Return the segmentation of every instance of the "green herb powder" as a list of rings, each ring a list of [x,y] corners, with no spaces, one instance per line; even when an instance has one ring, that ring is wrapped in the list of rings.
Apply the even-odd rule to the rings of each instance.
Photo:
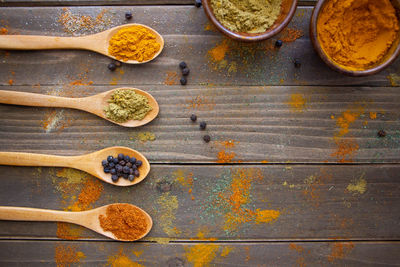
[[[107,118],[113,121],[121,123],[131,120],[142,120],[146,116],[148,112],[152,110],[151,106],[149,105],[148,100],[145,96],[138,94],[133,90],[129,89],[119,89],[114,92],[108,102],[109,104],[104,110]]]
[[[282,0],[211,0],[211,4],[213,9],[213,12],[217,19],[228,29],[235,32],[258,33],[266,31],[270,27],[272,26],[277,19],[280,13]]]

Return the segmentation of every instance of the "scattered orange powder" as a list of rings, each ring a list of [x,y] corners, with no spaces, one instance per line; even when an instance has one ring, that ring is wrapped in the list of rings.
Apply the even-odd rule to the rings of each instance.
[[[75,247],[71,246],[61,245],[57,245],[55,248],[55,259],[57,266],[58,267],[67,267],[80,262],[80,260],[86,257],[84,253],[80,251],[77,251]]]
[[[178,75],[176,71],[168,71],[165,79],[164,82],[165,85],[174,85],[178,84]]]
[[[8,83],[10,84],[8,85],[13,85],[14,84],[14,80],[13,79],[9,79]]]
[[[98,180],[92,179],[88,179],[85,183],[81,192],[78,197],[77,201],[67,208],[67,210],[74,211],[81,211],[86,210],[90,208],[92,208],[92,204],[97,201],[100,197],[103,190],[103,186],[101,182]]]
[[[81,235],[83,230],[81,226],[76,225],[67,223],[59,222],[57,224],[57,237],[61,239],[70,240],[76,240],[81,238]]]
[[[289,43],[287,42],[292,42],[296,41],[296,40],[304,35],[303,31],[301,30],[290,28],[285,28],[285,30],[280,34],[280,38],[278,38],[284,42]]]
[[[8,29],[4,28],[6,27],[1,27],[3,28],[0,28],[0,33],[1,35],[5,35],[8,34]]]
[[[220,255],[221,257],[225,257],[229,255],[229,253],[235,248],[228,246],[224,247],[224,248]]]
[[[232,163],[233,161],[232,162],[233,158],[237,155],[233,152],[227,153],[223,150],[221,150],[217,155],[217,163]]]
[[[290,243],[289,246],[289,248],[298,252],[301,253],[304,251],[304,248],[301,246],[294,243]]]
[[[106,265],[113,267],[144,267],[144,266],[131,260],[131,259],[124,254],[122,249],[120,249],[119,253],[115,255],[111,256],[108,257],[108,264]]]
[[[233,148],[240,142],[233,140],[226,140],[222,141],[217,141],[214,143],[224,146],[226,148]]]
[[[214,99],[199,95],[191,99],[186,101],[187,104],[184,106],[188,109],[192,109],[207,110],[209,111],[214,109],[215,105],[215,103]]]
[[[370,111],[369,116],[371,120],[375,120],[377,117],[377,112],[371,112]]]
[[[263,178],[261,170],[257,168],[250,168],[248,169],[238,169],[232,170],[232,182],[228,191],[219,193],[219,197],[223,200],[222,203],[227,203],[227,207],[225,207],[228,211],[224,214],[225,218],[224,230],[227,232],[236,231],[241,224],[249,222],[262,223],[268,223],[275,222],[280,215],[280,211],[276,210],[252,210],[245,207],[250,201],[250,190],[252,182],[256,180],[262,180]]]
[[[303,112],[303,111],[305,108],[306,104],[306,100],[302,94],[291,94],[290,99],[290,100],[288,103],[291,107],[292,110],[298,112]]]
[[[180,183],[180,184],[188,189],[188,193],[191,195],[191,199],[194,200],[195,200],[194,196],[192,195],[194,178],[193,177],[193,173],[191,172],[187,173],[185,170],[179,169],[178,170],[172,173],[172,176],[176,179],[174,180]]]
[[[209,51],[209,55],[213,61],[220,61],[224,59],[227,52],[229,48],[227,40],[225,39],[218,45]]]
[[[342,136],[348,133],[349,131],[349,126],[357,120],[364,112],[364,108],[362,107],[357,107],[355,110],[351,111],[352,110],[347,110],[344,112],[343,112],[341,116],[336,119],[336,123],[340,128],[340,132],[339,130],[338,136]]]
[[[348,140],[346,139],[334,138],[335,142],[337,146],[337,150],[331,154],[332,157],[336,157],[340,163],[348,163],[353,162],[352,157],[353,159],[353,154],[359,149],[359,145],[357,143],[354,139],[350,139]]]
[[[333,262],[338,259],[342,259],[349,254],[354,247],[354,244],[351,242],[335,242],[332,247],[332,250],[330,255],[328,255],[328,260],[331,262]]]

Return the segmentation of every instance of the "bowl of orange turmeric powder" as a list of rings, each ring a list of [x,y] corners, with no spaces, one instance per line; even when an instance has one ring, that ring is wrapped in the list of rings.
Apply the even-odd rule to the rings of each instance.
[[[400,53],[400,0],[319,0],[314,9],[310,24],[310,35],[314,48],[324,62],[333,69],[341,73],[352,76],[366,76],[375,74],[381,71],[392,63]]]

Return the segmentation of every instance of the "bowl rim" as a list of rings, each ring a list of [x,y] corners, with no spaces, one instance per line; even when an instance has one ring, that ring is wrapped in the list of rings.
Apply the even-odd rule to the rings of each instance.
[[[391,56],[383,63],[369,69],[363,70],[350,70],[342,67],[338,64],[333,61],[324,51],[318,39],[317,28],[317,23],[319,15],[325,3],[332,0],[319,0],[316,4],[313,10],[310,22],[310,38],[312,42],[314,49],[323,61],[332,69],[340,73],[351,76],[356,77],[360,77],[372,75],[376,74],[380,72],[386,68],[395,61],[400,54],[400,42],[398,42],[397,47]],[[400,6],[400,0],[394,0],[394,1],[398,1]],[[397,10],[398,15],[399,10]],[[398,17],[398,18],[400,22],[400,18]],[[392,2],[393,0],[389,0]]]
[[[261,33],[253,36],[249,36],[241,35],[240,33],[231,31],[225,27],[218,21],[213,12],[211,6],[209,2],[211,0],[203,0],[203,4],[204,10],[206,14],[209,19],[217,28],[221,32],[227,36],[235,40],[241,41],[252,42],[265,40],[270,38],[282,31],[291,21],[297,9],[298,0],[291,0],[292,2],[290,9],[284,20],[277,27],[272,30],[268,32]]]

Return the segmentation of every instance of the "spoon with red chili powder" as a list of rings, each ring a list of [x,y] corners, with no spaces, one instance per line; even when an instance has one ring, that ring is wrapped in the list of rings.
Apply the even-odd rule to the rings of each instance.
[[[21,207],[8,207],[4,206],[0,207],[0,220],[27,221],[43,221],[64,222],[76,224],[83,226],[96,232],[113,239],[121,241],[134,241],[142,238],[148,234],[152,227],[153,222],[149,214],[135,205],[123,203],[116,203],[85,211],[73,212],[31,208]]]
[[[117,58],[109,53],[109,47],[111,38],[121,29],[131,27],[142,27],[146,29],[154,35],[156,40],[160,45],[159,51],[157,51],[150,59],[142,60],[144,61],[130,60],[124,61],[124,63],[133,64],[142,64],[151,61],[159,55],[163,49],[164,45],[163,37],[155,30],[145,25],[139,24],[125,24],[107,30],[102,32],[86,36],[72,37],[39,36],[37,35],[0,35],[0,49],[13,50],[38,50],[61,49],[71,49],[90,50],[102,54],[111,58],[115,59]]]
[[[41,154],[14,152],[0,152],[0,165],[25,166],[35,166],[58,167],[66,167],[78,169],[86,172],[108,183],[118,186],[130,186],[141,182],[148,174],[150,170],[150,164],[146,158],[138,151],[125,147],[110,147],[89,154],[74,156],[61,156]],[[109,156],[117,157],[119,153],[122,154],[134,157],[138,160],[142,161],[142,165],[139,167],[140,175],[132,181],[125,179],[120,179],[116,182],[112,181],[110,173],[105,173],[101,162]]]
[[[6,104],[32,106],[47,107],[55,107],[79,109],[96,115],[113,123],[126,127],[137,127],[142,126],[150,122],[156,118],[159,112],[159,106],[155,98],[150,94],[137,88],[117,88],[102,93],[87,97],[79,98],[72,98],[55,96],[32,93],[21,92],[4,90],[0,90],[0,103]],[[116,90],[134,90],[136,94],[146,97],[148,101],[148,105],[152,108],[142,120],[129,120],[125,122],[117,122],[107,118],[104,108],[109,105],[108,101]]]

